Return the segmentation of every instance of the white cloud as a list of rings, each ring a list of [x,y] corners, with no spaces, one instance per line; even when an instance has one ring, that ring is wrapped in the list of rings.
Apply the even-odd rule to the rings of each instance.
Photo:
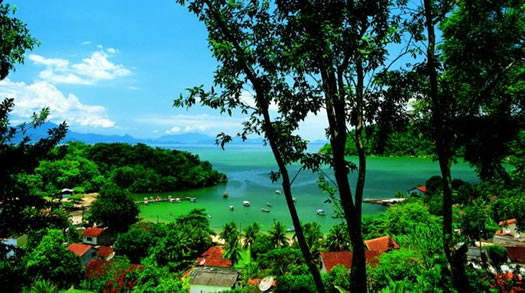
[[[103,45],[99,44],[96,46],[98,49],[102,49],[103,47]]]
[[[12,114],[24,118],[30,117],[33,112],[37,112],[44,107],[50,107],[50,113],[49,120],[57,122],[66,121],[69,123],[83,126],[109,128],[115,126],[115,123],[107,117],[105,108],[103,106],[82,104],[76,96],[70,93],[66,96],[55,87],[54,85],[44,81],[34,83],[29,85],[22,82],[13,82],[8,79],[0,81],[0,96],[7,97],[15,99],[15,107]]]
[[[241,93],[240,98],[242,102],[246,105],[251,107],[255,107],[256,105],[254,96],[249,91],[243,90]],[[272,101],[269,106],[269,110],[272,110],[277,111],[278,109],[278,105],[273,101]]]
[[[240,131],[242,127],[241,123],[246,119],[226,116],[203,114],[194,115],[178,114],[179,115],[165,116],[164,117],[154,116],[137,118],[136,121],[140,123],[168,127],[164,132],[168,134],[180,133],[197,132],[205,133],[210,135],[214,135],[222,131],[234,134]]]
[[[93,42],[89,41],[84,41],[80,43],[81,45],[86,46],[91,44]]]
[[[120,77],[124,77],[130,75],[131,71],[121,64],[115,64],[108,60],[113,54],[119,52],[115,49],[111,48],[106,51],[100,50],[93,52],[89,58],[84,58],[81,63],[71,64],[68,60],[56,58],[47,58],[33,54],[29,56],[30,60],[39,65],[44,65],[45,69],[39,73],[39,77],[45,81],[56,84],[73,84],[90,85],[102,80],[112,80]]]

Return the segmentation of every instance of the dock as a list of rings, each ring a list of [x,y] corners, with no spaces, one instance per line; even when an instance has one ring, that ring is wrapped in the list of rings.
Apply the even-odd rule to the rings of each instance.
[[[390,206],[397,203],[403,202],[406,198],[367,198],[363,199],[363,203],[377,204],[385,206]]]

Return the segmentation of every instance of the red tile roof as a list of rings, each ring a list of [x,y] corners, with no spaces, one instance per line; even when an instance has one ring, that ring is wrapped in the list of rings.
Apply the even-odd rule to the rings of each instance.
[[[223,248],[220,246],[214,246],[212,247],[211,247],[200,256],[202,257],[197,258],[197,264],[200,266],[223,267],[229,267],[233,266],[231,260],[223,258]]]
[[[513,219],[504,220],[506,221],[501,221],[499,222],[499,226],[503,226],[515,223],[517,222],[517,219],[515,218],[511,218]]]
[[[338,265],[342,265],[349,269],[351,268],[352,263],[352,259],[353,253],[348,251],[342,251],[338,252],[320,252],[321,257],[325,267],[326,267],[327,272],[331,272],[332,268]],[[378,258],[381,253],[376,251],[366,251],[365,256],[366,262],[371,265],[374,265],[378,263]]]
[[[94,227],[90,227],[85,230],[82,235],[85,236],[92,237],[96,237],[100,236],[100,234],[106,229],[102,228]]]
[[[75,255],[80,256],[84,255],[87,251],[88,251],[93,247],[90,245],[83,244],[77,243],[72,243],[66,248],[69,250],[75,254]]]
[[[98,249],[97,253],[99,257],[106,258],[111,256],[114,252],[112,248],[107,246],[100,246]]]
[[[517,246],[519,247],[505,247],[507,250],[509,259],[514,262],[519,262],[517,263],[525,264],[525,247],[521,246]]]
[[[427,192],[427,190],[426,186],[422,186],[415,188],[423,192]]]
[[[366,245],[369,251],[377,251],[382,253],[383,252],[389,251],[393,249],[399,249],[399,246],[397,242],[390,236],[384,236],[378,238],[367,240],[365,241],[365,245]]]

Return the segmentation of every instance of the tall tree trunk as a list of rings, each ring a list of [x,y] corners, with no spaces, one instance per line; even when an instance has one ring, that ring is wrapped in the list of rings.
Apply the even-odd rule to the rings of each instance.
[[[364,253],[364,245],[361,233],[361,218],[357,211],[353,201],[348,175],[349,171],[346,164],[344,151],[347,137],[346,121],[347,116],[345,111],[344,94],[344,89],[341,88],[342,80],[342,75],[338,73],[337,83],[334,71],[328,71],[322,68],[321,73],[323,81],[323,89],[326,99],[327,116],[329,121],[330,139],[333,155],[333,159],[334,173],[338,187],[341,203],[343,209],[348,231],[352,244],[353,249],[351,275],[351,292],[367,292],[366,265]],[[337,84],[341,85],[338,92],[337,88]]]
[[[219,27],[224,35],[225,39],[229,41],[235,49],[238,58],[244,72],[250,81],[256,93],[255,98],[262,111],[263,117],[263,127],[268,140],[277,163],[283,180],[282,185],[287,204],[300,248],[315,283],[318,293],[325,293],[324,286],[320,274],[318,266],[314,261],[313,257],[306,242],[299,218],[293,200],[291,189],[291,185],[287,168],[282,155],[277,145],[277,135],[271,123],[271,119],[268,110],[269,106],[266,97],[267,93],[264,86],[264,79],[257,76],[252,66],[257,63],[250,56],[245,54],[244,50],[240,46],[240,42],[234,35],[226,24],[220,13],[213,7],[209,1],[205,1],[209,9],[210,16],[217,20]]]
[[[443,181],[443,239],[444,251],[451,269],[454,285],[459,292],[471,292],[466,274],[462,255],[461,254],[463,250],[456,252],[453,245],[452,224],[452,193],[451,180],[452,134],[448,124],[450,124],[444,112],[450,109],[450,102],[448,97],[444,95],[439,95],[435,55],[435,37],[434,24],[432,12],[433,0],[424,0],[425,22],[428,36],[427,55],[427,68],[430,84],[430,97],[432,100],[432,124],[434,140],[435,140],[439,163]]]

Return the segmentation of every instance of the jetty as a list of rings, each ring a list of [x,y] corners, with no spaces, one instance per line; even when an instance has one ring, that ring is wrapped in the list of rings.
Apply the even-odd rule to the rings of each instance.
[[[367,198],[363,199],[363,203],[377,204],[385,206],[390,206],[397,203],[403,202],[406,198]]]

